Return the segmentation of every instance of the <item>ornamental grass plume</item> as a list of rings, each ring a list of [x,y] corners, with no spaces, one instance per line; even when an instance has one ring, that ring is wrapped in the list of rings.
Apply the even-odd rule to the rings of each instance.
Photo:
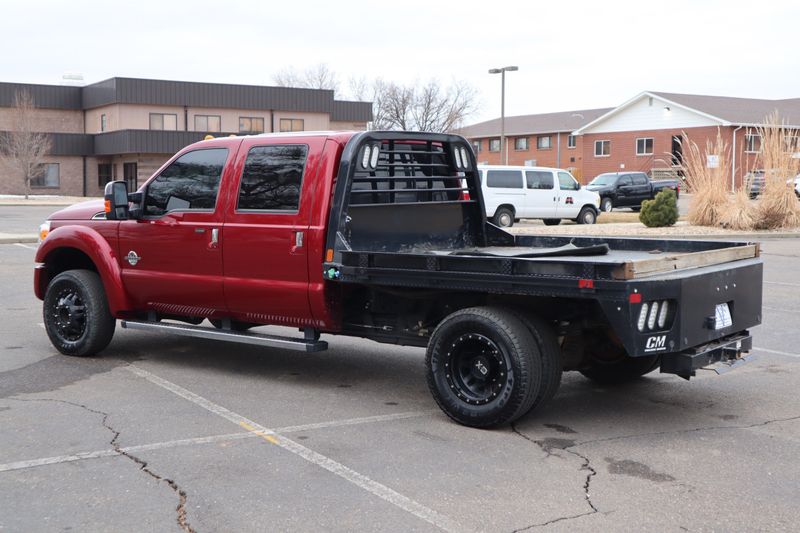
[[[719,129],[715,141],[707,140],[705,149],[701,149],[695,142],[691,141],[684,131],[680,140],[683,147],[683,162],[686,186],[693,195],[688,210],[688,220],[692,225],[711,226],[717,226],[726,212],[730,209],[727,187],[727,181],[729,174],[730,148],[723,140]],[[715,159],[716,165],[709,164],[711,159]]]
[[[800,204],[794,192],[792,181],[800,171],[800,146],[798,146],[798,130],[786,127],[785,121],[781,121],[776,110],[764,120],[764,125],[757,128],[761,141],[761,148],[757,158],[757,165],[764,170],[764,184],[762,192],[755,206],[754,229],[771,229],[795,227],[800,226]]]
[[[720,216],[719,222],[722,227],[735,230],[750,230],[754,229],[757,218],[755,209],[749,195],[749,184],[744,184],[738,188],[732,197],[729,197],[729,201],[725,209]]]

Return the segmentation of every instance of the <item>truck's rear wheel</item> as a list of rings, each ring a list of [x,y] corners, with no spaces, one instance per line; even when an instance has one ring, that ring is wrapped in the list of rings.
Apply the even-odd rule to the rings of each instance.
[[[490,427],[510,422],[530,410],[540,392],[541,384],[541,355],[537,343],[523,320],[513,312],[500,308],[478,307],[458,311],[445,318],[435,330],[428,345],[426,360],[428,385],[439,407],[452,419],[464,425],[475,427]]]
[[[629,357],[624,348],[611,337],[592,339],[586,354],[586,366],[580,369],[581,374],[601,385],[618,385],[622,383],[626,383],[651,372],[660,366],[661,358],[657,355],[646,355],[642,357]]]
[[[57,275],[48,285],[45,295],[43,309],[43,316],[45,328],[54,347],[64,354],[74,356],[86,356],[93,355],[107,347],[113,337],[116,322],[109,310],[103,285],[97,273],[87,270],[70,270]]]

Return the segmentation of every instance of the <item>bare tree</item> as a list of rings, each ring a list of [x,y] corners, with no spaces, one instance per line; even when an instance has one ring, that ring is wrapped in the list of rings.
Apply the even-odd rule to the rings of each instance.
[[[290,87],[332,90],[337,93],[340,87],[338,77],[325,63],[321,63],[301,71],[293,67],[288,67],[283,69],[273,76],[273,81],[277,86],[284,87]]]
[[[11,130],[0,136],[0,157],[16,170],[18,175],[24,179],[25,187],[25,199],[30,195],[31,181],[42,174],[45,155],[50,151],[51,143],[47,134],[35,131],[33,117],[35,110],[33,99],[29,92],[24,91],[15,93],[15,100],[11,118]]]
[[[374,89],[372,97],[374,114],[372,129],[413,130],[431,132],[449,132],[458,128],[476,110],[476,91],[464,82],[456,82],[445,88],[437,80],[431,80],[425,84],[404,85],[378,80],[373,85]]]

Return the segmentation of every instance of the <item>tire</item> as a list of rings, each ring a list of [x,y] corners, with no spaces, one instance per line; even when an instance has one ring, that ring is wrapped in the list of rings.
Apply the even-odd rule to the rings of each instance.
[[[500,227],[509,227],[513,226],[515,220],[514,218],[514,214],[511,209],[504,207],[499,207],[495,213],[493,220],[494,224]]]
[[[595,224],[597,219],[597,213],[592,207],[586,206],[581,209],[576,220],[577,224]]]
[[[611,212],[613,208],[613,201],[610,197],[606,197],[601,200],[600,210],[604,212]]]
[[[634,212],[640,212],[641,210],[641,205],[637,206],[631,206],[630,210],[631,209]]]
[[[238,321],[236,320],[231,320],[231,325],[230,330],[236,332],[244,332],[257,325],[252,323]],[[223,325],[222,320],[218,319],[209,319],[209,322],[217,329],[223,329]]]
[[[563,366],[560,347],[557,336],[552,326],[538,317],[520,310],[519,317],[525,324],[537,344],[541,357],[541,383],[539,392],[528,412],[531,412],[543,406],[553,398],[559,389],[563,372]]]
[[[561,220],[562,219],[543,219],[544,224],[547,226],[555,226],[560,224]]]
[[[43,318],[46,331],[54,347],[63,354],[73,356],[91,356],[105,349],[112,339],[115,329],[116,321],[109,310],[103,285],[97,273],[89,270],[71,270],[60,273],[49,284],[46,290],[43,307]]]
[[[530,410],[540,395],[542,362],[540,348],[529,329],[518,314],[504,308],[476,307],[461,310],[449,315],[438,325],[429,342],[426,354],[427,382],[434,399],[445,414],[458,423],[471,427],[486,428],[511,422]]]

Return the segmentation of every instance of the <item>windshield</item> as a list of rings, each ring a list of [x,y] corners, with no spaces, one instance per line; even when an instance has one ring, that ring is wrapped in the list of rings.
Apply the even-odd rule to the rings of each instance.
[[[614,184],[618,178],[618,174],[601,174],[594,178],[588,185],[596,185],[605,186]]]

